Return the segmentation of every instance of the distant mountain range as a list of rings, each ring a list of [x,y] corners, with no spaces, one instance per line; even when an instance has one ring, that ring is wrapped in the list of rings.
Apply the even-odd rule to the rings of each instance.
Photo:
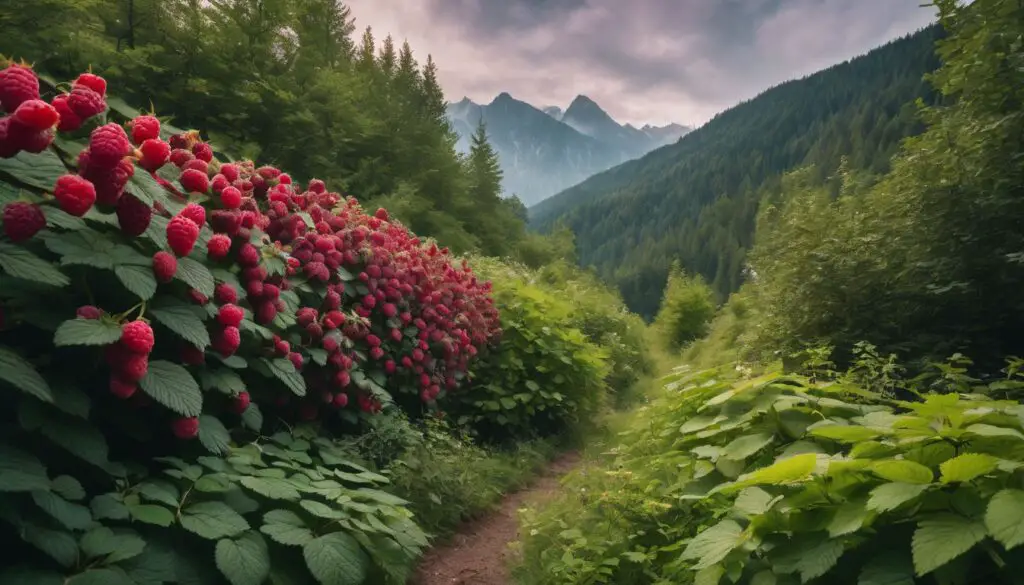
[[[490,104],[480,105],[467,98],[448,105],[448,117],[459,137],[458,149],[468,153],[470,139],[481,119],[485,122],[490,141],[498,153],[503,171],[505,194],[517,194],[527,206],[532,205],[595,174],[674,142],[692,129],[677,123],[659,127],[647,125],[641,128],[619,124],[596,103],[585,95],[578,95],[566,110],[553,106],[539,108],[514,98],[507,93],[500,93]]]

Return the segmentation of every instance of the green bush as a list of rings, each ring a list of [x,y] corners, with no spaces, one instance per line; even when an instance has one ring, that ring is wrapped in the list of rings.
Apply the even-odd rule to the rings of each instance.
[[[707,334],[708,325],[715,313],[714,292],[699,275],[690,277],[675,263],[670,272],[663,294],[660,308],[653,322],[654,329],[662,336],[667,347],[672,350],[678,350]]]

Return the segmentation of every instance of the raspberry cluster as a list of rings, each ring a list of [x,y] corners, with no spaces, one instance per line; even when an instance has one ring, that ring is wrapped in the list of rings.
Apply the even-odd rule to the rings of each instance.
[[[145,376],[148,370],[149,356],[155,344],[154,333],[149,324],[142,320],[136,320],[123,323],[120,340],[106,347],[105,359],[111,369],[110,390],[117,397],[127,399],[134,395],[137,390],[137,385]],[[86,317],[82,314],[89,314],[87,307],[79,308],[79,318],[99,318],[97,317]]]

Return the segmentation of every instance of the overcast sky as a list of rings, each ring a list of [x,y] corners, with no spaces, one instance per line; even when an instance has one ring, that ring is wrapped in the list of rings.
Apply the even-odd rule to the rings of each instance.
[[[894,38],[916,30],[934,20],[934,8],[921,8],[922,0],[349,0],[358,29],[370,25],[379,39],[390,33],[399,42],[407,38],[421,63],[430,52],[438,64],[442,85],[450,102],[467,96],[479,103],[487,103],[502,91],[538,106],[558,105],[564,108],[578,93],[590,96],[620,122],[701,124],[717,113],[779,82],[799,77],[857,55]]]

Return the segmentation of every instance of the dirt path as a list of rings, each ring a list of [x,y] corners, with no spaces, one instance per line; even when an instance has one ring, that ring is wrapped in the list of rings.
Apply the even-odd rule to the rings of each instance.
[[[517,511],[527,503],[539,503],[553,496],[559,490],[559,479],[576,465],[580,458],[578,453],[567,453],[554,460],[540,477],[529,487],[505,497],[499,508],[490,514],[466,524],[447,542],[431,550],[422,560],[410,585],[510,585],[508,566],[510,551],[508,545],[518,539],[518,518]]]

